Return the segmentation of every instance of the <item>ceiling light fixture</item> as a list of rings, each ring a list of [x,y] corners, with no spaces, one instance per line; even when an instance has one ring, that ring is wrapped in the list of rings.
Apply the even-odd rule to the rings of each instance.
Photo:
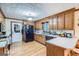
[[[28,18],[28,20],[32,21],[32,18]]]
[[[29,16],[37,16],[36,13],[30,11],[28,12],[23,12],[24,15]]]

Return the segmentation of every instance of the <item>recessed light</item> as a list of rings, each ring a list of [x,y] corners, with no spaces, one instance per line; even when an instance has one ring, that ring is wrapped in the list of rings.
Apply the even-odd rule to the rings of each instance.
[[[28,18],[28,20],[32,21],[32,18]]]

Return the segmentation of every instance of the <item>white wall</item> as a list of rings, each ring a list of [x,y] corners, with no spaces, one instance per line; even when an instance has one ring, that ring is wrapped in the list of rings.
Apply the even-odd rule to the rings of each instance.
[[[19,22],[23,22],[21,21],[10,19],[5,19],[5,27],[6,35],[10,35],[11,33],[11,21]]]
[[[23,22],[21,21],[9,19],[5,19],[5,28],[6,34],[8,37],[11,33],[11,21],[18,22]],[[22,34],[20,35],[15,36],[12,38],[12,42],[22,41]]]

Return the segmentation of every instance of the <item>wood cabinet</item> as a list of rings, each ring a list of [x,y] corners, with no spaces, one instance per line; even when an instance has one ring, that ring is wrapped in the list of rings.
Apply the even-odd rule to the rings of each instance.
[[[41,24],[39,27],[39,22],[36,22],[35,25],[35,29],[39,30],[38,29],[40,30],[41,26],[40,28]]]
[[[66,11],[64,11],[60,13],[56,14],[52,16],[49,16],[38,21],[36,21],[36,28],[41,29],[42,29],[42,22],[47,22],[48,20],[49,24],[49,30],[73,30],[74,26],[73,27],[74,23],[74,13],[75,9],[73,8],[74,9],[70,9]],[[53,21],[50,21],[51,20]],[[51,23],[51,24],[50,25],[50,23]],[[51,29],[51,27],[52,27],[52,28]]]
[[[3,22],[4,20],[4,18],[0,10],[0,22]]]
[[[46,42],[47,54],[47,56],[64,56],[64,54],[65,48],[60,47]]]
[[[74,13],[71,11],[67,12],[65,14],[65,29],[66,29],[72,30],[73,28],[73,26],[74,22],[73,24],[74,20],[73,21],[74,17]]]
[[[2,48],[0,48],[0,54],[3,54],[4,53],[4,49]]]
[[[45,44],[45,36],[39,34],[35,34],[34,37],[35,37],[35,41],[37,41],[43,44]]]
[[[8,53],[8,51],[7,44],[5,47],[1,47],[0,50],[0,55],[4,55],[3,56]]]
[[[42,22],[44,21],[37,21],[39,22],[35,22],[35,29],[40,30],[42,30]]]
[[[57,30],[57,16],[56,16],[52,18],[52,28],[53,30]]]
[[[64,13],[62,13],[58,15],[58,30],[63,30],[64,28],[64,22],[65,24],[64,19]]]

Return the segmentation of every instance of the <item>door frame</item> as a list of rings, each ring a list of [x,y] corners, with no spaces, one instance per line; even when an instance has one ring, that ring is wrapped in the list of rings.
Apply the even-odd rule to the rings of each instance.
[[[10,33],[11,39],[11,45],[12,43],[12,23],[18,23],[22,24],[23,27],[24,23],[22,20],[22,22],[12,21],[10,22],[11,28],[11,35]]]

